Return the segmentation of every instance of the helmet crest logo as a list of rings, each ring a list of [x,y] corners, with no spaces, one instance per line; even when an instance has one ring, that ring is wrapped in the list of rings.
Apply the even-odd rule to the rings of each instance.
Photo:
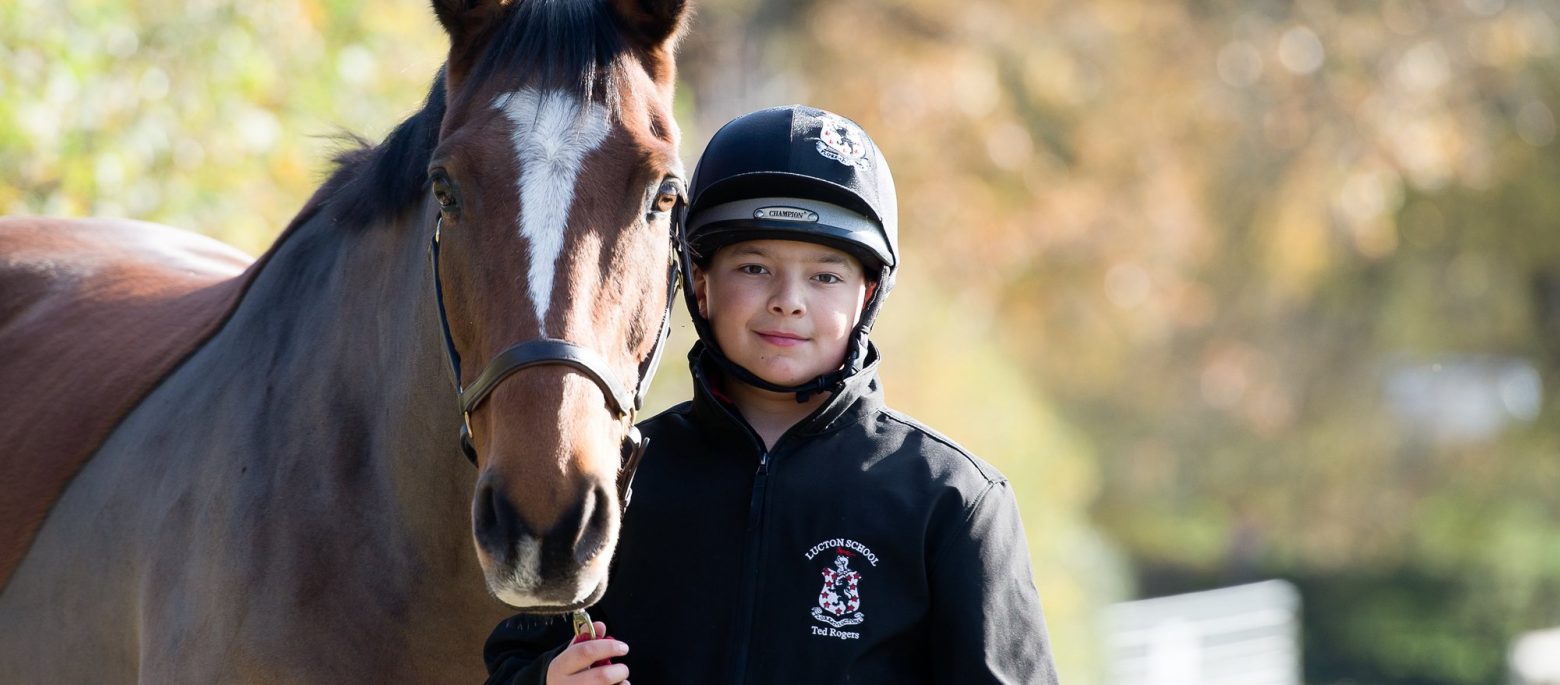
[[[821,127],[816,148],[820,155],[848,166],[862,167],[868,151],[864,135],[854,124],[838,116],[824,115],[819,120]]]

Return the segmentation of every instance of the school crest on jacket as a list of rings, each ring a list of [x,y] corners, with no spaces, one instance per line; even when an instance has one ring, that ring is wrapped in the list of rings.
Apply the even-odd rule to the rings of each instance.
[[[860,609],[861,601],[859,584],[861,575],[849,567],[850,552],[842,549],[837,551],[832,568],[822,569],[823,585],[818,598],[818,607],[812,608],[812,615],[817,620],[837,628],[862,623],[864,616]]]
[[[876,566],[878,559],[864,544],[847,538],[835,538],[815,544],[805,555],[808,560],[829,561],[819,570],[822,582],[815,606],[809,611],[816,621],[829,627],[813,626],[812,634],[843,639],[859,639],[859,632],[843,631],[837,629],[862,624],[866,616],[862,609],[862,574],[851,562],[858,561],[857,566]]]

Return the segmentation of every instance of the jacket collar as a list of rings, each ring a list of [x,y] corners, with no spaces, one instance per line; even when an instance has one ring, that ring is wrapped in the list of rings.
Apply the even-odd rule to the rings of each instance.
[[[876,347],[869,342],[866,359],[861,371],[836,384],[832,393],[820,406],[787,432],[792,435],[809,436],[827,433],[855,423],[883,407],[884,401],[878,374],[880,356]],[[694,385],[693,416],[702,428],[723,438],[747,440],[751,430],[736,407],[720,391],[721,371],[719,365],[707,356],[707,349],[703,341],[696,341],[688,356]]]

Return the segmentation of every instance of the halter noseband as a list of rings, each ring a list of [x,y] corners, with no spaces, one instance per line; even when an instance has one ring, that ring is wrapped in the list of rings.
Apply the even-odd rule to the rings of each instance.
[[[631,497],[633,476],[649,442],[633,423],[658,366],[670,331],[672,310],[680,277],[676,243],[678,220],[685,207],[685,200],[680,197],[672,215],[673,231],[667,278],[667,302],[657,340],[648,358],[640,364],[638,384],[631,395],[618,381],[607,362],[590,348],[566,340],[544,337],[518,343],[498,353],[470,387],[462,388],[460,355],[454,345],[443,300],[439,263],[442,216],[437,220],[430,246],[430,257],[441,333],[462,415],[460,442],[463,453],[475,465],[477,461],[476,450],[471,441],[470,415],[505,378],[525,368],[546,365],[563,365],[578,371],[595,383],[602,392],[615,417],[628,420],[628,428],[624,437],[623,462],[618,478],[621,506],[626,508]]]

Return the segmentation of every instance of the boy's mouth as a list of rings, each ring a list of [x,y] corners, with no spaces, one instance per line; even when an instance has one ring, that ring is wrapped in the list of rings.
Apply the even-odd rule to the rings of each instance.
[[[795,346],[806,342],[807,338],[796,334],[782,331],[756,331],[755,333],[766,342],[773,345],[784,347]]]

